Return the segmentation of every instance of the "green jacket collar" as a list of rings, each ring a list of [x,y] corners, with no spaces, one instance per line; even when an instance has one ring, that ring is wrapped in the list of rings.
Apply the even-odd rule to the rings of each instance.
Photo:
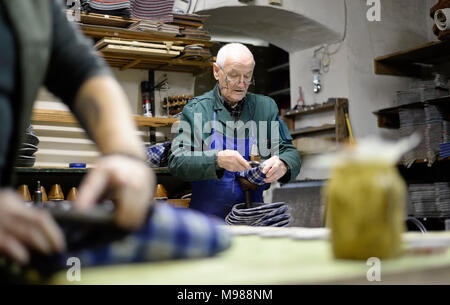
[[[213,97],[213,108],[216,113],[216,119],[224,124],[228,121],[234,121],[230,114],[223,104],[220,98],[219,86],[218,82],[212,91]],[[254,111],[255,105],[254,101],[253,94],[247,92],[247,93],[244,99],[243,104],[242,112],[240,117],[240,121],[246,122],[250,120],[254,115]],[[250,111],[251,108],[251,113]]]

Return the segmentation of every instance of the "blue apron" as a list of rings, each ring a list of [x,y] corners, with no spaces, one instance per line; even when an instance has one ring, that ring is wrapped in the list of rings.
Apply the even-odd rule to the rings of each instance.
[[[221,180],[212,179],[192,182],[192,195],[190,204],[190,208],[209,214],[217,216],[223,219],[230,212],[233,205],[245,202],[245,195],[239,184],[238,177],[240,172],[231,172],[224,169],[224,174]],[[256,145],[257,143],[253,128],[253,123],[251,126],[251,138],[234,138],[226,136],[222,134],[216,133],[216,112],[214,112],[214,124],[212,132],[211,142],[209,148],[213,150],[216,149],[227,149],[238,150],[238,148],[244,148],[244,151],[240,152],[244,159],[250,161],[250,153],[252,145]],[[264,184],[257,190],[252,192],[252,202],[263,202],[262,196],[265,186]],[[251,109],[248,103],[249,111]]]

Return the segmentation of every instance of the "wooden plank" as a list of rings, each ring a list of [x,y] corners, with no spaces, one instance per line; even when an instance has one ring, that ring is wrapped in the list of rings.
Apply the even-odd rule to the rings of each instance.
[[[78,124],[78,122],[71,112],[58,110],[53,110],[33,109],[32,121],[52,122],[59,123],[63,123]]]
[[[70,111],[54,110],[34,109],[33,112],[32,121],[36,122],[61,123],[79,124],[75,117],[74,117]],[[144,127],[161,127],[170,126],[179,120],[175,118],[154,118],[146,117],[135,115],[133,118],[137,126]]]
[[[126,70],[135,66],[141,62],[141,59],[137,59],[133,61],[132,61],[120,68],[121,72],[122,71]]]
[[[152,48],[159,49],[177,51],[183,51],[185,47],[181,46],[178,46],[174,45],[170,42],[154,43],[144,42],[128,39],[123,39],[107,37],[103,38],[94,45],[95,48],[100,49],[105,46],[109,44],[129,46],[140,47]]]
[[[136,19],[127,19],[122,17],[110,15],[106,15],[94,13],[90,13],[88,14],[84,12],[80,12],[80,21],[85,24],[98,25],[110,26],[113,27],[126,28],[130,25],[139,20]]]
[[[335,133],[337,142],[342,142],[349,138],[349,131],[347,127],[346,119],[345,115],[344,108],[348,108],[348,100],[346,99],[336,99],[335,114],[335,122],[336,126]]]
[[[81,29],[85,35],[95,38],[99,38],[110,37],[120,38],[151,42],[162,41],[172,41],[176,44],[181,45],[194,44],[198,44],[205,47],[209,47],[213,46],[213,42],[204,40],[190,39],[185,39],[178,37],[172,37],[150,34],[151,33],[137,31],[126,29],[112,27],[93,25],[80,24]]]
[[[403,76],[420,76],[423,67],[417,64],[433,65],[450,60],[450,41],[433,41],[408,49],[396,52],[383,56],[377,57],[374,61],[374,70],[376,74]]]
[[[177,51],[170,51],[158,49],[154,49],[139,47],[125,46],[108,44],[100,50],[103,53],[108,53],[131,54],[135,54],[143,56],[162,57],[173,57],[177,56],[181,53]]]
[[[312,127],[304,128],[292,131],[291,134],[291,136],[295,136],[305,134],[313,133],[331,130],[334,130],[336,126],[335,124],[324,124],[324,125],[316,127]]]
[[[334,103],[329,103],[321,106],[319,106],[313,109],[305,110],[295,110],[287,112],[284,116],[287,117],[294,117],[313,113],[330,111],[330,110],[334,109],[335,105]]]
[[[175,205],[173,206],[184,208],[188,208],[190,203],[190,200],[192,199],[168,199],[167,203],[170,204]]]
[[[111,53],[105,54],[107,53],[101,55],[103,55],[105,59],[119,59],[132,60],[141,59],[143,63],[152,63],[165,65],[164,64],[170,65],[189,66],[203,68],[207,68],[212,67],[212,62],[196,61],[189,61],[176,58],[172,59],[168,58],[157,58],[145,56],[141,56],[138,54],[129,54]]]

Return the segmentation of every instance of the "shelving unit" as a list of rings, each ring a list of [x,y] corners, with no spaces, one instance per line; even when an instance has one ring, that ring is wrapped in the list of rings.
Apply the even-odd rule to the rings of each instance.
[[[63,194],[67,194],[72,187],[79,187],[84,176],[89,172],[90,168],[60,168],[26,167],[16,167],[15,170],[16,181],[16,186],[23,184],[27,184],[31,193],[32,193],[37,182],[39,180],[42,186],[46,189],[47,193],[50,191],[52,185],[56,184],[60,184]],[[183,195],[190,192],[190,184],[170,175],[168,168],[153,168],[153,170],[157,176],[158,182],[164,185],[167,191],[171,203],[179,207],[188,207],[189,205],[190,199],[176,199]]]
[[[450,41],[433,41],[411,48],[376,58],[374,64],[375,74],[413,77],[420,78],[425,72],[429,73],[437,70],[444,64],[450,62]],[[409,168],[403,166],[403,163],[398,163],[398,168],[400,173],[405,180],[407,184],[420,183],[429,183],[446,181],[450,181],[450,158],[437,158],[432,166],[428,166],[427,160],[421,159],[415,160],[414,164]],[[400,129],[400,120],[399,113],[400,109],[417,108],[424,108],[427,104],[432,105],[438,105],[450,115],[450,92],[448,96],[440,97],[423,101],[419,101],[399,106],[380,109],[373,112],[377,117],[378,128]],[[442,230],[444,227],[444,221],[447,217],[421,217],[412,215],[422,222],[428,230]]]
[[[212,67],[212,61],[206,61],[185,60],[177,58],[170,59],[151,56],[133,54],[125,52],[118,54],[108,54],[99,52],[104,58],[110,66],[119,68],[122,70],[131,69],[146,69],[166,71],[187,72],[197,75],[209,71]],[[107,37],[129,39],[145,42],[162,42],[181,46],[193,44],[199,45],[205,47],[211,47],[213,43],[205,40],[187,39],[165,35],[150,34],[146,32],[133,31],[128,29],[108,26],[87,24],[79,24],[80,28],[86,36],[96,39],[99,39]]]
[[[33,109],[32,122],[62,123],[78,124],[78,122],[71,112],[59,110],[55,110]],[[167,127],[178,121],[180,119],[172,118],[142,117],[144,116],[134,115],[133,118],[137,126],[142,127]]]
[[[185,46],[193,44],[208,48],[214,44],[209,40],[178,37],[174,34],[159,32],[152,33],[133,30],[128,29],[128,26],[139,20],[90,13],[90,14],[81,13],[79,27],[84,34],[95,41],[103,38],[130,39],[135,41],[159,44],[163,47],[179,46],[178,50],[184,50]],[[98,52],[111,67],[115,67],[121,70],[132,69],[140,69],[149,70],[149,81],[152,82],[153,70],[182,72],[191,73],[195,75],[209,71],[212,66],[211,58],[205,58],[205,56],[193,57],[190,61],[182,52],[178,58],[169,58],[156,54],[149,55],[133,54],[129,50],[117,51],[113,52]],[[17,184],[28,184],[32,189],[38,179],[47,190],[54,184],[60,184],[65,194],[73,186],[78,187],[83,177],[90,169],[81,169],[37,167],[23,168],[17,167],[15,171]],[[32,124],[65,125],[79,125],[75,117],[69,111],[34,109],[32,117]],[[157,168],[153,169],[158,177],[158,182],[164,185],[170,198],[178,198],[190,192],[190,184],[170,175],[168,168]],[[168,127],[177,122],[178,118],[150,118],[134,114],[133,119],[137,127],[148,127],[150,131],[150,142],[154,141],[155,128]],[[189,205],[189,199],[171,199],[172,203],[185,207]],[[197,54],[191,51],[187,54]]]
[[[430,65],[432,66],[444,62],[450,61],[450,41],[433,41],[408,49],[399,51],[394,53],[379,57],[374,60],[374,70],[376,74],[415,77],[419,77],[423,71],[424,65]]]
[[[348,107],[348,100],[339,98],[333,98],[328,100],[325,104],[306,110],[296,110],[290,111],[284,114],[283,118],[287,125],[293,138],[304,135],[309,134],[319,133],[320,132],[334,130],[335,132],[335,140],[338,142],[342,142],[348,139],[349,135],[348,129],[346,124],[344,111],[344,107]],[[324,112],[328,111],[334,111],[335,119],[335,124],[325,124],[321,126],[305,128],[295,130],[295,120],[300,117],[315,113]]]

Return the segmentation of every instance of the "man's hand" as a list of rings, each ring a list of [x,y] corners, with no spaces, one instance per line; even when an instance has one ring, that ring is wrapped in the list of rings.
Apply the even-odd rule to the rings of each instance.
[[[264,180],[266,183],[270,183],[276,181],[285,175],[288,169],[285,163],[281,160],[280,160],[278,156],[274,156],[264,162],[264,167],[262,171],[266,175],[266,179]]]
[[[79,196],[74,205],[81,209],[88,209],[101,199],[103,195],[107,194],[116,203],[116,220],[119,225],[127,229],[138,229],[144,222],[153,199],[156,178],[152,170],[141,161],[130,157],[119,155],[108,155],[100,158],[96,164],[96,168],[90,171],[82,182],[80,189]]]
[[[19,263],[26,264],[29,260],[29,247],[46,254],[65,251],[65,240],[63,234],[51,216],[45,211],[30,208],[25,206],[23,200],[12,190],[4,189],[0,189],[0,253],[8,256]]]
[[[231,172],[240,172],[251,168],[247,160],[246,160],[240,155],[238,151],[230,150],[222,150],[224,151],[219,151],[217,154],[217,160],[218,166],[222,168]]]

